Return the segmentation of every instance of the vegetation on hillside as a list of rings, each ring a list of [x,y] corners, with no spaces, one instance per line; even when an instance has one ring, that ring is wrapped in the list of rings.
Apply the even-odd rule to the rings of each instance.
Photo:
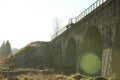
[[[11,55],[11,45],[8,39],[6,42],[3,42],[0,48],[0,60],[5,58]]]

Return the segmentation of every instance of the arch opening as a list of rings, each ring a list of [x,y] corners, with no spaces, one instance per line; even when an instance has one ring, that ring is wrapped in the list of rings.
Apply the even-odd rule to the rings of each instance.
[[[82,74],[89,75],[99,75],[101,74],[101,70],[102,56],[103,43],[103,39],[97,27],[91,26],[93,27],[88,28],[88,29],[84,36],[82,44],[82,48],[81,51],[82,49],[82,54],[80,56],[79,63],[80,71]]]
[[[66,49],[65,58],[65,63],[64,63],[66,67],[70,68],[74,68],[75,71],[76,65],[76,49],[77,51],[76,43],[74,39],[75,38],[70,38],[68,41]]]

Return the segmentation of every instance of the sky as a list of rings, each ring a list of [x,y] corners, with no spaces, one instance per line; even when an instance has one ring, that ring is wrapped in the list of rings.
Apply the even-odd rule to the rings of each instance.
[[[9,40],[12,48],[21,48],[28,44],[29,43],[35,41],[50,41],[53,34],[53,21],[56,17],[57,18],[61,21],[62,27],[63,27],[67,24],[69,19],[77,16],[92,4],[97,0],[0,0],[0,45],[5,41]]]

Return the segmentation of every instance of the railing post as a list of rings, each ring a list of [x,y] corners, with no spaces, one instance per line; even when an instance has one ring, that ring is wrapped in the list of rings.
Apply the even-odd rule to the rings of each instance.
[[[86,9],[85,11],[85,17],[86,15]]]
[[[86,16],[88,13],[88,7],[86,10]]]
[[[88,15],[89,13],[89,7],[88,9]]]
[[[97,7],[97,0],[96,2],[96,9]]]
[[[82,12],[80,15],[80,21],[82,18]]]
[[[99,0],[99,5],[101,5],[101,0]]]

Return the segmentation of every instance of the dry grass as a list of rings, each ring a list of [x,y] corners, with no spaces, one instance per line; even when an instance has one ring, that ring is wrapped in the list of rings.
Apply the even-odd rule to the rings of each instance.
[[[0,80],[66,80],[67,78],[68,77],[62,74],[59,74],[53,73],[53,70],[46,69],[44,70],[30,69],[1,69],[0,72]]]
[[[63,73],[57,73],[53,71],[55,70],[49,69],[40,70],[36,69],[25,69],[20,68],[16,69],[0,69],[0,80],[96,80],[95,77],[90,77],[82,75],[78,73],[69,75],[70,76],[66,75],[62,74]]]
[[[77,78],[82,78],[86,76],[83,76],[77,73],[78,74],[72,74],[69,76],[65,75],[61,73],[55,73],[54,70],[48,69],[41,70],[33,69],[23,69],[20,68],[16,69],[0,69],[0,80],[80,80]]]

